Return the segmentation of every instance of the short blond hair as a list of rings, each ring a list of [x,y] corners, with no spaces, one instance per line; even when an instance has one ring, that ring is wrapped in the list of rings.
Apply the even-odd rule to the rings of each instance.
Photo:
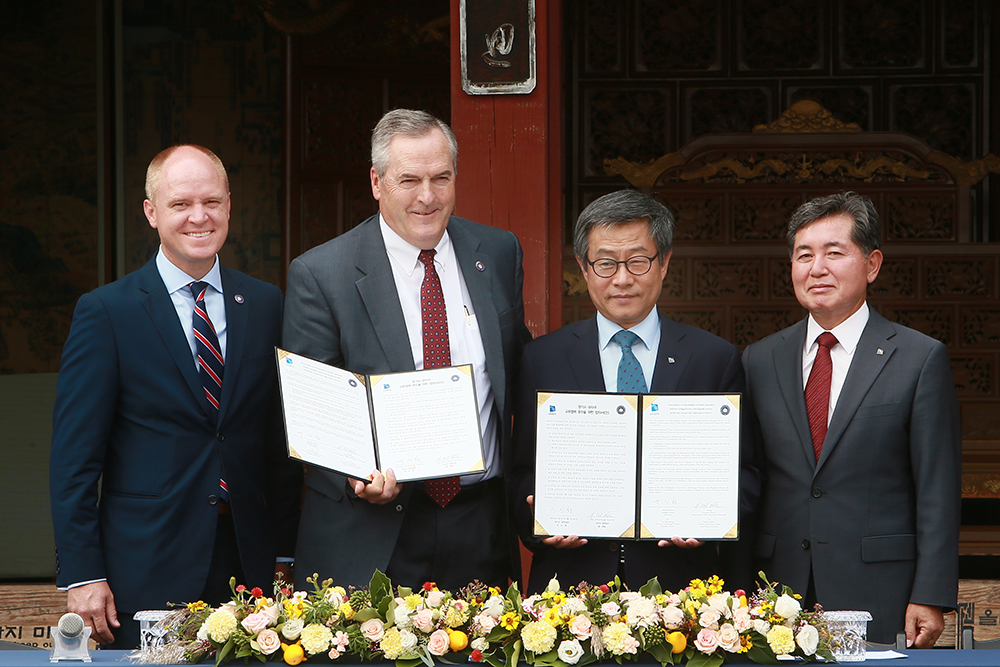
[[[212,151],[202,146],[193,144],[178,144],[163,150],[154,157],[147,168],[145,184],[145,195],[148,200],[154,201],[154,196],[158,189],[164,163],[173,153],[182,148],[192,148],[207,156],[222,177],[227,194],[229,190],[229,181],[227,172],[220,158]]]

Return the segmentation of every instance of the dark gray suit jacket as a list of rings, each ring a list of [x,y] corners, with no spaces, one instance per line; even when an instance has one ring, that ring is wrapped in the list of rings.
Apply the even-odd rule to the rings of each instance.
[[[871,311],[833,414],[819,461],[815,460],[807,418],[802,377],[802,354],[806,332],[806,320],[748,347],[742,356],[747,373],[747,393],[762,454],[764,482],[757,547],[759,565],[769,577],[805,594],[812,568],[818,601],[826,609],[867,609],[875,619],[868,626],[868,639],[888,643],[902,630],[907,603],[955,607],[957,590],[961,439],[957,404],[947,350],[940,342],[892,322]]]
[[[286,349],[353,372],[368,374],[414,370],[414,364],[404,318],[376,215],[349,232],[301,255],[290,264],[283,336]],[[530,336],[524,323],[522,253],[516,237],[511,232],[451,217],[447,228],[478,320],[499,421],[498,428],[502,465],[508,469],[512,381],[522,348]],[[358,499],[347,488],[344,476],[315,468],[307,468],[307,492],[296,554],[298,579],[316,572],[343,585],[366,585],[375,569],[385,570],[395,548],[413,486],[405,483],[395,502],[379,506]],[[499,535],[495,545],[510,550],[513,569],[517,551],[510,535]]]

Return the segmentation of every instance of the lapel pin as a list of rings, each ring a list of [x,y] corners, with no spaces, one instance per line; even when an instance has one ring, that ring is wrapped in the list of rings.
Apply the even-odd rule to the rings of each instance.
[[[878,348],[876,352],[877,355],[884,355],[883,350],[882,348]]]
[[[477,261],[475,265],[478,271],[482,272],[485,270],[485,266],[483,262],[481,261]]]
[[[672,357],[668,357],[668,363],[670,364],[674,364],[675,362],[674,358]]]
[[[244,301],[244,297],[240,294],[235,294],[234,299],[237,303],[242,304]]]

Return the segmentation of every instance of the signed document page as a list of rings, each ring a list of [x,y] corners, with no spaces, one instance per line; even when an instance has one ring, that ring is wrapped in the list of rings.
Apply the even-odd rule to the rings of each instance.
[[[631,538],[635,535],[637,442],[638,436],[638,396],[622,394],[583,394],[538,392],[537,397],[534,509],[535,517],[534,533],[539,536],[560,535],[600,538]]]
[[[289,456],[308,463],[360,479],[366,479],[377,466],[367,391],[364,378],[321,362],[278,349],[277,356],[279,382]]]
[[[380,470],[392,468],[400,482],[484,472],[485,468],[479,410],[471,364],[382,375],[370,375],[370,387]]]
[[[738,535],[740,448],[740,395],[712,394],[691,395],[676,394],[663,396],[642,395],[640,520],[643,536],[694,538],[705,540],[736,539]]]

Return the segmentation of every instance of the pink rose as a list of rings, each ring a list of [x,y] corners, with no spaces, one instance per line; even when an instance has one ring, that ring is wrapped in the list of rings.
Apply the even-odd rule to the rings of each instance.
[[[672,629],[678,628],[684,623],[685,617],[683,610],[677,606],[672,604],[661,609],[661,617],[666,627]]]
[[[432,655],[441,656],[445,654],[448,650],[450,645],[450,638],[448,634],[445,630],[438,629],[431,634],[428,640],[427,649]]]
[[[428,609],[420,609],[413,617],[413,626],[425,633],[431,632],[434,628],[433,612]]]
[[[718,633],[718,641],[720,646],[729,653],[737,653],[741,646],[739,631],[731,624],[727,623],[722,625]]]
[[[709,607],[700,614],[699,623],[703,628],[713,628],[720,621],[720,614],[718,610]]]
[[[718,637],[716,632],[707,628],[701,630],[698,634],[695,641],[695,647],[702,652],[708,654],[714,652],[718,645]]]
[[[384,625],[383,621],[377,618],[372,618],[362,623],[360,629],[363,636],[370,642],[378,642],[384,637]]]
[[[443,591],[437,590],[433,590],[427,593],[426,599],[427,603],[430,607],[439,607],[443,601],[444,595]]]
[[[268,620],[268,625],[271,626],[275,625],[282,611],[279,605],[273,604],[261,609],[258,613],[264,615]]]
[[[569,627],[571,633],[578,639],[582,641],[591,637],[592,635],[592,623],[590,618],[582,614],[578,614],[572,618]]]
[[[243,619],[242,624],[245,629],[252,634],[257,634],[268,627],[270,624],[270,619],[263,613],[258,612],[250,614]]]
[[[483,613],[476,616],[474,620],[482,630],[483,632],[487,634],[492,631],[496,624],[497,620],[490,615]]]
[[[256,639],[262,654],[266,655],[270,655],[280,648],[281,642],[279,635],[274,629],[266,628],[259,632]]]
[[[753,627],[753,620],[747,607],[738,607],[733,613],[733,622],[738,632],[745,632]]]
[[[614,602],[608,602],[602,603],[601,611],[610,616],[617,616],[620,612],[620,608],[618,604]]]

